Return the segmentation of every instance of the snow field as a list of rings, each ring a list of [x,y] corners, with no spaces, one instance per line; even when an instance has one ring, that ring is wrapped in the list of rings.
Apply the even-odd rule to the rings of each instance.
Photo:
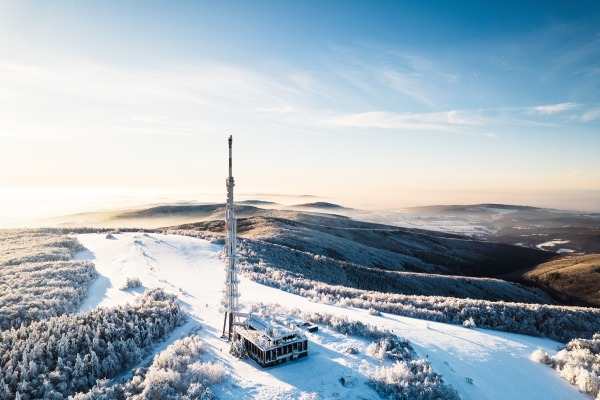
[[[569,240],[565,240],[556,239],[539,244],[535,246],[542,250],[547,250],[547,251],[551,250],[547,248],[551,248],[554,249],[557,245],[569,243],[571,241]],[[555,252],[559,254],[568,253],[572,253],[575,251],[574,250],[566,248],[560,248],[555,251]]]
[[[78,253],[77,259],[92,259],[100,276],[93,284],[80,310],[104,306],[108,307],[132,301],[146,288],[159,287],[178,295],[191,317],[188,323],[174,332],[169,340],[158,348],[157,353],[200,323],[203,328],[200,333],[210,357],[223,362],[231,377],[223,383],[211,387],[218,397],[224,399],[290,399],[309,398],[315,392],[320,398],[379,399],[377,393],[366,384],[369,375],[378,366],[391,365],[389,361],[382,362],[364,354],[369,341],[343,335],[321,327],[318,333],[309,334],[309,357],[265,370],[250,360],[238,360],[228,354],[229,344],[220,338],[223,321],[220,304],[225,278],[223,263],[217,255],[223,248],[207,241],[183,236],[139,233],[115,234],[113,239],[107,239],[105,234],[84,234],[76,236],[88,250]],[[311,302],[302,297],[264,286],[240,276],[241,303],[248,306],[252,303],[276,303],[284,307],[346,316],[350,319],[381,327],[409,340],[420,358],[428,358],[435,372],[442,374],[445,382],[457,389],[463,399],[589,399],[548,367],[530,359],[531,354],[537,347],[553,356],[561,344],[551,340],[501,332],[473,329],[386,314],[374,316],[363,310],[332,306]],[[143,288],[120,290],[129,277],[139,277]],[[350,387],[341,386],[339,378],[352,375],[357,381]],[[349,355],[344,351],[349,347],[359,348],[359,355]]]
[[[470,218],[462,218],[443,216],[436,214],[407,214],[384,212],[370,212],[370,213],[353,217],[356,221],[373,222],[405,228],[430,230],[431,231],[463,235],[476,238],[486,237],[495,231],[489,227],[482,225],[481,221]],[[498,219],[500,216],[491,216],[492,220]]]

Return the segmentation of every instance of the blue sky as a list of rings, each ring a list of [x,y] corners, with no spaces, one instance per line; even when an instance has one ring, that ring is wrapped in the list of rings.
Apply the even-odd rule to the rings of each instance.
[[[463,193],[460,202],[511,201],[497,193],[539,193],[526,201],[541,204],[547,191],[600,191],[600,2],[374,1],[180,1],[0,1],[0,169],[0,187],[191,187],[221,188],[226,169],[226,136],[235,135],[235,173],[240,191],[319,195],[401,206],[413,193],[426,193],[417,202],[438,204],[448,199],[434,193]],[[576,208],[576,201],[562,195],[561,206]]]

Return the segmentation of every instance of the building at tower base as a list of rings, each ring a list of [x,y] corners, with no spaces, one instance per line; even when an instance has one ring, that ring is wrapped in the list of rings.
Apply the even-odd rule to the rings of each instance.
[[[308,355],[308,341],[305,335],[295,326],[289,320],[287,324],[280,320],[263,315],[261,316],[250,314],[243,323],[238,326],[235,332],[238,340],[242,342],[246,355],[254,360],[263,367],[271,367],[285,362],[299,359]]]

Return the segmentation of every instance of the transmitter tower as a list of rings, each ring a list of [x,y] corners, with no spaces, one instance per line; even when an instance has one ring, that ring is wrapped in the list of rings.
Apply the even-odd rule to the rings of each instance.
[[[226,180],[227,194],[227,201],[225,211],[226,239],[225,244],[225,265],[226,277],[222,303],[224,311],[224,318],[222,338],[232,341],[232,354],[247,355],[263,367],[269,367],[300,358],[308,355],[308,340],[303,329],[312,332],[317,329],[309,324],[295,324],[290,321],[281,321],[266,314],[266,308],[260,316],[252,313],[241,313],[239,303],[238,257],[237,253],[236,222],[233,193],[234,187],[234,179],[232,173],[232,136],[228,138],[229,148],[229,175]]]
[[[234,209],[234,199],[233,195],[234,187],[234,179],[232,175],[232,136],[228,138],[229,150],[229,174],[226,179],[227,195],[227,200],[225,212],[226,239],[225,244],[225,267],[226,275],[225,288],[223,291],[223,296],[222,304],[225,312],[222,337],[231,340],[234,338],[234,330],[239,318],[239,308],[238,269],[237,265],[238,259],[236,248],[237,247],[236,230],[236,219]]]

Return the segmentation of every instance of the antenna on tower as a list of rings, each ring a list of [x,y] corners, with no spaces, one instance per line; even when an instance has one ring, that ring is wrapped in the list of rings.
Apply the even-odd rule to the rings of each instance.
[[[238,258],[236,250],[237,245],[236,232],[236,221],[234,209],[233,191],[234,187],[234,179],[232,173],[232,136],[229,136],[228,142],[229,146],[229,174],[226,180],[227,194],[227,201],[225,211],[226,234],[225,251],[225,263],[226,277],[224,293],[222,304],[225,311],[222,337],[231,340],[234,338],[234,329],[239,308],[238,271],[237,264]]]

